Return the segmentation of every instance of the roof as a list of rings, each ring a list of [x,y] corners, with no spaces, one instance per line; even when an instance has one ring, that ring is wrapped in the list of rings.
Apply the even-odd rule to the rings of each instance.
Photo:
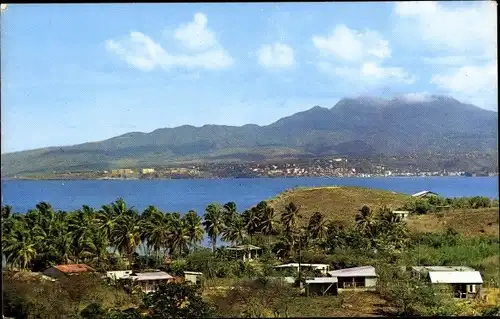
[[[422,196],[428,194],[437,195],[439,195],[435,193],[427,190],[419,192],[418,192],[412,195],[412,197],[417,197]]]
[[[326,268],[330,266],[327,264],[312,264],[300,263],[301,267],[309,267],[322,268]],[[280,265],[273,267],[276,268],[285,268],[292,267],[296,268],[299,267],[299,263],[289,263],[287,264]]]
[[[475,271],[473,268],[465,266],[414,266],[413,265],[412,270],[419,272],[424,271],[430,272],[431,271],[435,272],[450,271],[456,271],[454,272],[463,271]]]
[[[392,211],[392,213],[397,214],[408,214],[411,212],[407,211],[401,211],[395,210],[397,211]]]
[[[335,277],[316,277],[316,278],[304,281],[307,283],[305,284],[312,284],[329,283],[337,283],[338,281],[339,280]]]
[[[184,270],[184,274],[199,275],[203,275],[203,273],[201,272],[185,271]]]
[[[342,269],[328,272],[328,274],[332,277],[377,277],[376,272],[374,267],[372,266],[360,266],[362,267],[358,267],[348,268]]]
[[[261,250],[261,248],[257,246],[251,245],[237,245],[239,246],[228,247],[225,249],[234,250]]]
[[[431,283],[443,283],[456,284],[460,283],[465,284],[479,284],[483,283],[481,275],[478,271],[430,271],[429,275]]]
[[[158,272],[152,272],[136,273],[130,276],[133,280],[141,281],[144,280],[154,280],[169,279],[173,279],[173,277],[167,273],[165,272],[160,271]]]
[[[90,267],[84,264],[69,264],[67,265],[60,265],[52,266],[55,268],[64,273],[80,273],[92,271],[94,270]]]

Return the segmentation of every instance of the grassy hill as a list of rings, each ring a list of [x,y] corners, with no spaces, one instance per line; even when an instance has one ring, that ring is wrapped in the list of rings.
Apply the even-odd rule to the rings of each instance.
[[[411,195],[382,190],[358,187],[340,186],[329,186],[327,187],[301,188],[291,189],[279,194],[275,197],[268,200],[269,205],[279,212],[284,211],[284,206],[291,202],[295,203],[301,210],[304,217],[303,221],[307,222],[308,218],[316,211],[322,212],[327,219],[346,225],[352,225],[358,211],[364,204],[375,210],[384,206],[395,209],[411,199]],[[498,235],[499,223],[499,208],[489,208],[487,209],[476,209],[452,210],[441,214],[437,213],[424,215],[412,215],[407,222],[410,230],[414,232],[437,232],[444,231],[450,226],[460,233],[467,236],[488,235]]]
[[[345,225],[354,223],[354,219],[360,208],[364,205],[366,205],[373,209],[376,209],[385,206],[395,209],[411,198],[408,194],[395,193],[390,191],[358,187],[342,186],[330,186],[326,187],[298,188],[286,191],[267,201],[273,208],[280,213],[288,203],[292,202],[300,208],[305,222],[314,212],[318,211],[324,214],[326,219],[340,222]]]

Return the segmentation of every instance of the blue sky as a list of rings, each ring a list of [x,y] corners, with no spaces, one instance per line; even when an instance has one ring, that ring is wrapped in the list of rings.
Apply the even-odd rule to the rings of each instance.
[[[61,5],[9,5],[1,14],[2,115],[2,153],[49,146],[66,145],[101,140],[132,131],[148,132],[163,127],[212,124],[240,125],[251,123],[266,125],[284,116],[318,105],[331,108],[341,98],[360,95],[403,96],[416,100],[428,98],[428,94],[445,94],[486,109],[497,109],[496,8],[491,2],[373,2],[365,3],[236,3]]]

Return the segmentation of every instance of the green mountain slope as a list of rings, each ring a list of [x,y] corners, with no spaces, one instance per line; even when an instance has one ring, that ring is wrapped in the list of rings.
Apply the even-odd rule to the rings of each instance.
[[[292,157],[338,155],[368,155],[376,153],[397,153],[439,151],[461,152],[478,151],[486,152],[497,149],[497,112],[484,110],[448,97],[434,96],[429,101],[409,102],[401,98],[389,100],[370,98],[343,99],[330,109],[317,106],[281,119],[267,126],[260,126],[251,124],[238,127],[233,126],[207,125],[200,127],[185,125],[180,127],[158,129],[150,133],[132,132],[103,141],[64,147],[57,147],[2,154],[2,176],[33,172],[91,169],[107,169],[117,167],[164,165],[175,162],[198,161],[223,161],[236,160],[245,161]]]

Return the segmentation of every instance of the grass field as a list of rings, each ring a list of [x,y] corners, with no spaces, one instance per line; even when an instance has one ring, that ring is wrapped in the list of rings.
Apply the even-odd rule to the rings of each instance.
[[[337,221],[348,224],[354,223],[354,219],[358,211],[363,205],[367,205],[373,209],[379,208],[385,205],[393,209],[395,209],[403,203],[411,198],[410,195],[390,192],[383,190],[357,187],[335,186],[327,187],[303,188],[292,189],[279,194],[275,197],[268,200],[268,204],[279,212],[283,211],[285,205],[291,202],[295,203],[301,210],[305,223],[314,212],[318,211],[324,214],[326,219]]]

